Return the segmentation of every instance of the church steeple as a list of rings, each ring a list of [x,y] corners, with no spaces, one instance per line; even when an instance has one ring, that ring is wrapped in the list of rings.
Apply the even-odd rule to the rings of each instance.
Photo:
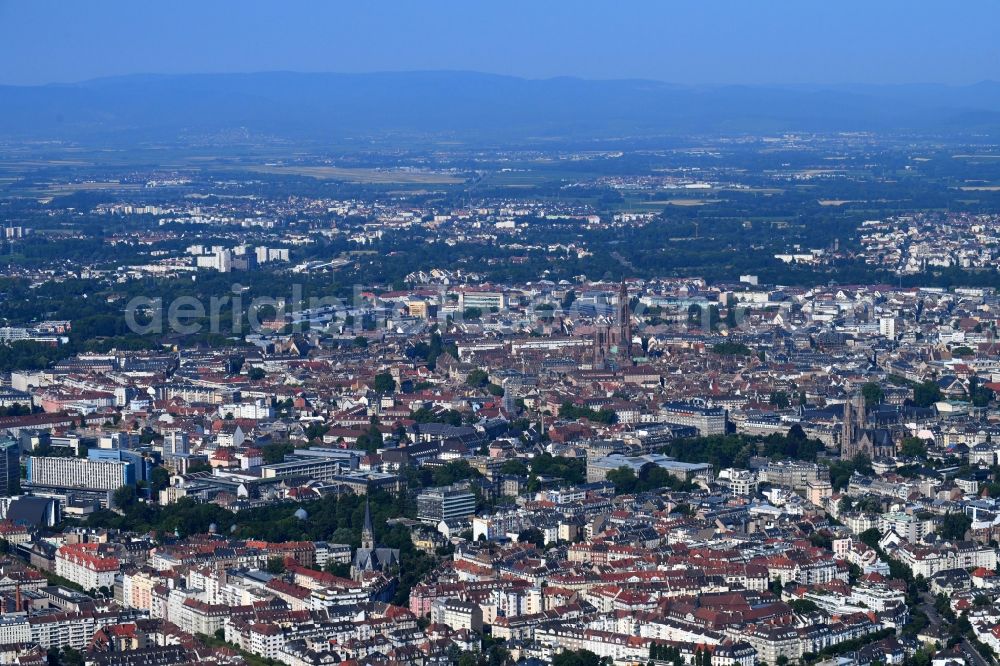
[[[366,501],[364,523],[361,538],[361,548],[374,549],[375,547],[374,531],[373,530],[370,509],[370,503],[366,494]]]
[[[376,546],[369,499],[365,498],[365,512],[364,523],[361,536],[361,547],[356,550],[351,569],[352,578],[359,581],[363,579],[367,572],[378,571],[389,572],[398,571],[399,561],[399,550]]]
[[[617,313],[618,335],[618,353],[621,358],[627,361],[631,361],[632,357],[632,329],[629,296],[626,281],[623,275],[619,288]]]

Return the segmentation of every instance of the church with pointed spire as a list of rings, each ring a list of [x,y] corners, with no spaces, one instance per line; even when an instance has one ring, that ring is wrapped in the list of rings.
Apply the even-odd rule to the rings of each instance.
[[[364,524],[361,537],[361,546],[362,548],[371,550],[375,548],[374,533],[370,511],[370,504],[368,498],[366,497]]]
[[[380,547],[376,544],[370,509],[370,502],[366,496],[364,523],[361,536],[361,547],[356,550],[351,571],[352,578],[359,581],[366,572],[377,571],[387,572],[399,567],[400,550]]]
[[[849,397],[845,403],[841,427],[841,459],[846,460],[852,460],[859,455],[865,455],[871,460],[890,458],[896,454],[896,442],[892,432],[883,428],[874,428],[868,427],[867,417],[868,411],[863,395],[859,392]]]
[[[595,323],[595,329],[593,341],[593,368],[605,368],[609,363],[619,367],[631,364],[633,360],[633,353],[632,344],[633,336],[629,296],[626,282],[623,277],[618,289],[616,313],[613,319],[608,319]]]

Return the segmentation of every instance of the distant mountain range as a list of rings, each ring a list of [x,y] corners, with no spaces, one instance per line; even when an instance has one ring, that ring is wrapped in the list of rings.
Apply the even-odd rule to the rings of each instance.
[[[1000,83],[988,82],[962,87],[935,85],[861,86],[683,86],[643,80],[528,79],[477,73],[442,71],[374,74],[274,73],[185,75],[139,75],[98,79],[76,84],[33,86],[0,86],[0,137],[97,141],[169,140],[207,133],[241,130],[296,140],[312,140],[397,134],[450,136],[461,139],[488,140],[575,139],[717,133],[752,133],[794,131],[907,131],[953,133],[1000,133]]]

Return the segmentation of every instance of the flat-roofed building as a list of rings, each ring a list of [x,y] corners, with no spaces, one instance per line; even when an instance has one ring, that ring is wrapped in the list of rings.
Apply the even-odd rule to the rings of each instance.
[[[0,496],[11,496],[18,494],[20,477],[20,445],[16,440],[9,438],[0,440]]]
[[[27,482],[32,485],[51,488],[113,491],[127,485],[136,485],[136,472],[134,464],[130,462],[120,461],[54,457],[41,457],[31,456],[27,458]]]
[[[494,308],[501,311],[506,305],[506,300],[502,292],[484,291],[463,291],[459,293],[459,307],[463,310],[467,308],[476,308],[484,310],[489,310]]]
[[[626,456],[619,454],[612,454],[600,458],[588,459],[587,466],[587,482],[592,483],[606,480],[608,473],[622,467],[630,468],[638,476],[642,468],[649,463],[661,467],[671,475],[683,481],[688,481],[696,477],[701,477],[711,481],[714,477],[714,467],[708,463],[690,463],[682,462],[660,454],[651,454],[639,456]]]
[[[726,410],[720,407],[709,407],[693,403],[681,402],[668,402],[661,406],[659,414],[661,420],[667,423],[684,426],[690,426],[696,428],[700,436],[722,435],[726,434],[727,414]]]
[[[452,486],[437,488],[430,488],[420,493],[417,497],[417,515],[418,519],[436,526],[440,521],[469,517],[475,513],[476,505],[476,498],[474,493],[467,488],[460,488]]]
[[[331,481],[336,476],[350,469],[346,467],[343,461],[331,459],[315,458],[317,459],[294,460],[261,466],[262,478],[269,479],[275,478],[304,477],[320,481]]]

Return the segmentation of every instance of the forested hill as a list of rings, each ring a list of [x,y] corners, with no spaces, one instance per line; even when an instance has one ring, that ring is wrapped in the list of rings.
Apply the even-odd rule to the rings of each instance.
[[[91,80],[83,83],[36,86],[0,86],[0,137],[114,141],[183,139],[221,132],[248,133],[302,140],[318,140],[399,133],[443,135],[487,141],[521,140],[546,137],[579,138],[634,137],[699,133],[753,133],[799,131],[909,130],[943,132],[989,132],[1000,128],[1000,84],[988,82],[962,87],[928,85],[916,86],[753,87],[747,86],[690,87],[643,80],[528,79],[469,72],[428,72],[349,74],[272,72],[268,73],[185,75],[139,75]]]

